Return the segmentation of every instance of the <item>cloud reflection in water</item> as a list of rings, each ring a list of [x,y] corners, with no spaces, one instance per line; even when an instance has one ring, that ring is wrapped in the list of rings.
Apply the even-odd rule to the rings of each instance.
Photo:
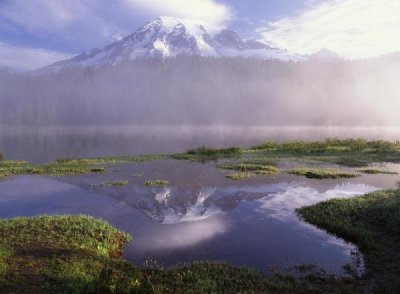
[[[334,187],[334,188],[321,193],[314,188],[306,186],[295,186],[289,187],[286,191],[269,195],[259,200],[260,206],[256,211],[266,213],[270,217],[283,222],[297,220],[297,217],[295,213],[295,209],[305,206],[314,204],[334,198],[346,198],[371,192],[377,190],[375,187],[363,184],[343,183]]]
[[[146,233],[138,235],[134,242],[136,250],[147,251],[171,249],[180,249],[196,245],[200,243],[211,239],[228,231],[230,226],[228,221],[221,216],[215,215],[202,220],[189,222],[183,222],[171,225],[156,226]]]

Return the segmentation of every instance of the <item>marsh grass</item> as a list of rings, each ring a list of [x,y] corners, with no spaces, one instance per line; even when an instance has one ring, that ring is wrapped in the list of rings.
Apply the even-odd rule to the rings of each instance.
[[[247,172],[252,172],[250,173],[269,175],[279,172],[278,168],[274,166],[269,165],[242,163],[238,164],[228,164],[220,165],[217,167],[224,169],[239,171],[246,173]]]
[[[78,159],[70,158],[61,158],[56,160],[56,162],[61,164],[82,165],[91,165],[112,164],[131,163],[135,163],[149,161],[154,161],[164,159],[168,157],[165,155],[160,155],[150,154],[148,155],[126,156],[107,157],[87,158]]]
[[[292,141],[280,143],[268,141],[256,146],[252,147],[253,154],[261,154],[265,157],[271,156],[282,157],[288,157],[292,156],[298,158],[305,158],[332,163],[334,163],[350,167],[366,167],[369,163],[378,162],[400,162],[400,142],[392,142],[380,140],[369,141],[364,139],[348,139],[342,140],[334,138],[329,138],[322,141],[309,142],[305,141]]]
[[[253,157],[252,157],[245,157],[236,163],[241,164],[249,164],[264,165],[278,167],[278,164],[279,160],[274,158]],[[245,152],[247,151],[242,151]]]
[[[357,175],[352,173],[341,171],[340,169],[326,168],[295,168],[287,171],[289,172],[287,173],[299,176],[304,176],[308,178],[317,179],[327,179],[348,178],[353,178],[359,176]]]
[[[145,284],[146,280],[138,270],[128,263],[120,259],[123,247],[131,238],[129,235],[114,228],[104,221],[85,216],[43,216],[31,218],[0,219],[0,288],[6,293],[41,293],[45,292],[56,293],[129,293],[135,290],[146,291]],[[133,281],[140,280],[144,282],[139,284]]]
[[[248,268],[239,268],[222,263],[212,262],[200,262],[181,267],[174,267],[168,270],[159,270],[154,272],[156,273],[151,279],[156,293],[312,293],[312,287],[301,281],[287,275],[280,275],[276,274],[269,276]]]
[[[71,159],[69,158],[59,159],[51,163],[39,165],[33,165],[25,161],[0,161],[0,180],[13,175],[32,175],[55,176],[75,175],[93,173],[99,173],[106,172],[108,168],[103,165],[108,165],[128,163],[135,163],[158,160],[166,158],[166,156],[160,155],[138,155],[140,156],[122,157],[102,157],[90,159]]]
[[[41,165],[31,165],[30,163],[23,161],[2,161],[0,164],[0,178],[5,178],[9,176],[16,175],[33,175],[56,176],[70,175],[81,174],[85,174],[95,172],[105,172],[106,168],[102,166],[90,165],[73,163],[75,164],[65,164],[57,162]]]
[[[103,182],[99,184],[97,184],[91,185],[94,187],[106,188],[109,187],[118,187],[127,186],[129,184],[128,180],[119,180],[115,181]]]
[[[399,251],[400,237],[400,190],[379,191],[365,195],[347,199],[334,199],[311,206],[298,209],[297,212],[304,220],[321,228],[337,236],[357,245],[365,257],[366,269],[365,279],[371,283],[373,287],[370,291],[376,293],[397,293],[400,286],[400,255]]]
[[[371,141],[363,139],[348,139],[342,140],[334,138],[329,138],[322,141],[309,142],[307,141],[290,141],[281,143],[277,142],[268,141],[256,146],[247,149],[237,148],[229,148],[223,149],[211,147],[202,147],[195,149],[189,150],[185,153],[172,155],[172,158],[176,159],[203,162],[212,160],[217,161],[225,158],[230,163],[220,164],[219,167],[224,165],[230,170],[229,166],[237,166],[237,171],[243,171],[241,168],[245,166],[270,166],[277,167],[282,162],[323,163],[334,164],[354,168],[366,168],[372,163],[391,162],[396,163],[400,163],[400,142],[392,142],[379,140]],[[336,178],[335,173],[325,173],[326,178]],[[318,173],[309,173],[309,176],[319,177]],[[341,177],[351,177],[346,173],[342,173]],[[264,172],[267,174],[273,173],[273,170]],[[258,169],[258,173],[262,173],[262,169]]]
[[[365,174],[383,174],[394,175],[398,174],[397,172],[393,172],[385,170],[378,169],[372,168],[366,168],[362,169],[359,169],[358,171]]]
[[[232,160],[229,164],[225,164],[228,169],[252,172],[259,174],[274,174],[280,161],[323,162],[358,168],[368,167],[370,163],[389,162],[400,162],[400,142],[370,141],[362,139],[351,139],[341,140],[333,138],[317,142],[293,141],[280,143],[274,142],[266,142],[248,149],[244,149],[236,147],[228,148],[218,148],[205,146],[179,154],[167,155],[147,155],[91,158],[81,159],[65,158],[43,165],[34,165],[21,161],[0,161],[0,180],[12,175],[25,174],[33,174],[51,176],[82,174],[106,171],[106,165],[151,161],[171,158],[175,159],[196,161],[200,162],[215,161],[222,159]],[[344,173],[342,177],[348,177]]]
[[[33,218],[22,218],[6,219],[0,220],[0,246],[3,248],[9,248],[16,250],[27,245],[44,245],[52,247],[66,246],[70,249],[82,249],[92,251],[99,255],[119,257],[121,254],[122,246],[126,241],[130,240],[130,236],[110,226],[107,222],[83,215],[81,216],[59,216],[55,217],[51,216],[44,216]],[[85,234],[81,234],[84,230]]]
[[[230,158],[240,157],[242,153],[242,149],[238,147],[224,148],[219,148],[213,147],[203,146],[198,148],[189,150],[187,152],[173,155],[172,157],[179,160],[189,160],[203,162],[210,161],[214,161],[219,159]]]
[[[246,172],[243,172],[239,173],[234,173],[225,175],[225,177],[233,180],[240,181],[238,180],[243,180],[255,177],[257,175],[254,173]]]
[[[145,182],[145,185],[148,186],[165,186],[169,185],[169,181],[161,179],[156,179],[158,180],[150,180]]]
[[[375,153],[398,153],[400,150],[400,142],[392,142],[380,140],[369,141],[365,139],[347,139],[343,140],[335,138],[328,138],[323,141],[315,141],[311,142],[305,141],[292,141],[280,143],[276,142],[268,141],[256,146],[252,147],[252,149],[259,150],[267,150],[291,152],[302,153],[344,153],[358,151],[356,152]]]

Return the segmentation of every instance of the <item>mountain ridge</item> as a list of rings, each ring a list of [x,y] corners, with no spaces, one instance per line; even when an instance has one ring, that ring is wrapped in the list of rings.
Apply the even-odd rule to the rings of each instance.
[[[199,21],[188,19],[182,19],[164,16],[156,18],[148,22],[133,33],[113,43],[100,48],[95,48],[78,55],[72,58],[60,61],[44,68],[46,69],[55,70],[67,67],[74,67],[78,66],[87,67],[102,65],[106,64],[113,65],[126,61],[144,57],[168,58],[183,55],[211,57],[253,57],[265,59],[274,59],[286,61],[297,61],[303,59],[302,55],[292,54],[285,50],[271,46],[256,40],[247,40],[241,37],[237,32],[230,30],[217,28]]]

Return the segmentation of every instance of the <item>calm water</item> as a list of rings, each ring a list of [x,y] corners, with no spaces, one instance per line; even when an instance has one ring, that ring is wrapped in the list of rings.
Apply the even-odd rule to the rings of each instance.
[[[295,214],[296,208],[335,197],[349,197],[380,189],[393,187],[398,177],[394,175],[365,175],[356,179],[318,181],[287,175],[261,176],[238,183],[225,178],[223,170],[216,169],[213,163],[204,164],[170,160],[109,167],[108,173],[56,178],[29,176],[18,176],[0,182],[0,217],[29,216],[44,214],[87,214],[108,220],[115,226],[132,234],[133,240],[125,250],[125,256],[139,266],[147,259],[155,259],[166,265],[170,265],[201,260],[217,260],[264,270],[272,267],[281,269],[298,264],[315,264],[331,272],[341,273],[343,264],[357,262],[356,248],[351,245],[299,220]],[[43,162],[60,157],[72,156],[85,157],[89,156],[175,152],[203,144],[223,146],[255,144],[266,139],[318,139],[330,136],[379,138],[397,140],[397,129],[374,130],[358,129],[347,132],[343,129],[237,129],[206,129],[202,128],[171,130],[163,128],[142,129],[86,128],[74,130],[59,129],[21,130],[14,132],[3,129],[0,136],[0,148],[8,159],[25,159],[37,162]],[[100,188],[94,186],[102,181],[129,180],[129,185],[124,187]],[[162,178],[170,182],[170,187],[145,187],[144,181]],[[387,169],[400,172],[400,165],[386,165]]]
[[[211,165],[167,160],[165,161],[126,165],[110,170],[107,174],[53,178],[30,176],[19,176],[0,182],[0,217],[29,216],[44,214],[87,214],[108,220],[117,227],[131,233],[133,240],[125,249],[125,256],[139,266],[147,259],[155,259],[165,265],[170,265],[201,260],[217,260],[264,270],[272,267],[280,269],[299,264],[315,264],[331,272],[340,273],[344,264],[357,262],[354,246],[332,236],[301,221],[295,216],[294,208],[335,197],[348,197],[392,186],[398,177],[389,175],[381,176],[365,176],[348,181],[315,181],[291,176],[259,177],[243,182],[233,182],[224,177],[223,171],[216,169]],[[93,184],[125,178],[131,182],[127,187],[95,188]],[[170,187],[145,187],[144,181],[161,177],[171,181]],[[400,165],[390,165],[390,169],[400,171]]]
[[[342,138],[359,137],[375,139],[400,140],[400,128],[360,128],[292,127],[175,127],[171,126],[151,127],[93,127],[71,128],[8,128],[0,126],[0,149],[7,159],[22,159],[34,162],[47,162],[62,157],[87,157],[159,153],[171,153],[184,151],[190,148],[206,145],[225,147],[230,146],[250,146],[266,140],[291,140],[295,139],[310,140],[323,139],[327,137],[338,137]]]

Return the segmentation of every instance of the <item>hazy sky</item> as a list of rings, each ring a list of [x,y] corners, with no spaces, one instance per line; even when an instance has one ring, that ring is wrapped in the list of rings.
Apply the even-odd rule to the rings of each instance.
[[[246,37],[253,37],[274,43],[293,52],[304,54],[314,52],[322,48],[328,48],[346,57],[354,58],[375,56],[400,50],[400,0],[222,0],[55,0],[0,0],[0,65],[6,65],[16,68],[35,68],[73,55],[94,47],[102,46],[131,33],[150,19],[162,15],[198,19],[218,26],[231,28],[238,31]]]

